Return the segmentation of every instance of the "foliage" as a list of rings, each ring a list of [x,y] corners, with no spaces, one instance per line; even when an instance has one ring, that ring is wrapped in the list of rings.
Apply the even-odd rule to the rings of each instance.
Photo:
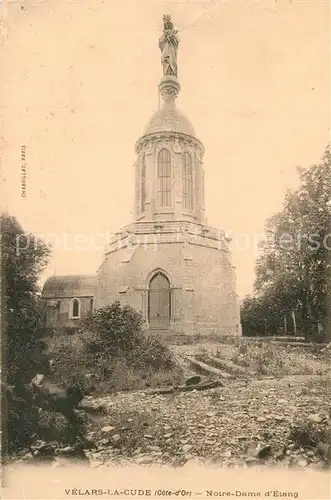
[[[86,349],[86,345],[83,340],[81,342],[77,341],[72,342],[73,339],[76,339],[77,335],[68,337],[63,336],[53,337],[49,342],[49,352],[52,362],[52,378],[56,384],[58,384],[66,388],[73,386],[77,386],[85,392],[90,392],[92,384],[86,376],[89,372],[90,356]]]
[[[86,330],[92,334],[86,345],[87,351],[95,356],[98,361],[107,360],[108,363],[111,358],[121,358],[125,359],[129,366],[139,369],[156,371],[160,369],[172,369],[175,365],[175,360],[169,348],[162,343],[159,338],[145,336],[142,330],[143,319],[142,315],[129,306],[121,306],[120,301],[115,301],[114,303],[98,310],[86,321],[85,326]],[[91,361],[94,365],[95,360]]]
[[[53,362],[52,369],[55,381],[66,386],[74,383],[79,385],[85,392],[90,390],[101,392],[117,391],[142,388],[149,386],[177,383],[181,380],[182,374],[171,351],[159,338],[146,336],[142,330],[142,316],[129,306],[121,306],[119,302],[114,303],[98,310],[86,321],[82,328],[82,332],[68,338],[60,337],[51,339],[50,350]]]
[[[326,420],[323,422],[318,424],[307,419],[302,418],[296,421],[291,427],[289,435],[289,441],[293,442],[298,449],[307,449],[318,448],[320,453],[323,451],[322,455],[325,461],[329,463],[331,462],[331,430],[330,423]]]
[[[143,320],[141,314],[137,312],[129,306],[121,306],[120,301],[116,301],[109,306],[96,310],[91,317],[86,320],[85,325],[86,330],[90,331],[94,337],[89,344],[90,350],[99,358],[104,356],[109,357],[114,356],[118,356],[129,353],[137,346],[141,344],[142,336],[142,326]]]
[[[324,333],[327,329],[327,298],[330,291],[331,207],[331,158],[330,147],[328,147],[320,164],[304,169],[299,169],[300,185],[298,189],[287,193],[282,211],[269,219],[266,224],[266,239],[260,245],[260,255],[256,267],[255,293],[253,297],[247,297],[242,304],[242,319],[244,334],[250,335],[254,333],[260,335],[279,333],[284,324],[284,315],[288,320],[294,317],[298,331],[302,332],[308,339],[314,338],[324,324]]]
[[[2,343],[4,352],[3,363],[3,380],[12,386],[12,390],[7,392],[7,431],[9,451],[13,451],[26,444],[33,438],[37,430],[38,413],[32,404],[29,392],[24,389],[24,384],[29,383],[33,377],[39,370],[41,365],[45,366],[45,358],[41,354],[38,342],[44,334],[44,311],[37,297],[39,276],[46,265],[50,250],[48,246],[31,234],[26,234],[15,218],[3,213],[0,220],[1,224],[1,265],[2,287]]]
[[[20,391],[15,390],[15,394],[11,393],[7,394],[7,419],[6,426],[8,445],[8,452],[10,453],[18,451],[20,449],[30,445],[33,441],[38,429],[38,409],[31,404],[24,394],[16,394]]]
[[[57,445],[70,445],[75,444],[77,437],[77,430],[82,433],[86,431],[85,427],[86,423],[85,415],[80,414],[78,418],[78,424],[74,427],[70,425],[67,419],[60,413],[42,409],[39,411],[38,426],[38,437],[44,441],[49,442],[56,442]]]
[[[34,235],[25,233],[15,218],[7,215],[1,215],[1,258],[2,270],[1,274],[3,279],[2,288],[2,309],[6,323],[5,356],[5,377],[10,384],[18,381],[29,380],[33,377],[35,364],[33,357],[35,347],[37,342],[44,334],[44,312],[37,295],[38,289],[38,281],[40,274],[45,269],[50,252],[49,247],[42,241],[37,239]]]
[[[140,344],[129,357],[129,361],[132,366],[145,371],[147,367],[149,371],[168,370],[172,370],[176,365],[175,357],[172,352],[159,338],[152,336],[148,336],[143,338]]]
[[[245,336],[267,335],[267,322],[266,318],[268,318],[269,326],[272,313],[272,303],[270,304],[261,298],[259,297],[252,297],[248,296],[243,299],[241,306],[241,311],[242,325],[243,331]],[[276,321],[280,321],[278,316]]]
[[[281,345],[281,343],[273,344],[268,341],[258,341],[242,338],[235,344],[223,345],[217,351],[217,356],[225,360],[241,366],[258,375],[277,376],[307,374],[321,374],[328,371],[329,367],[328,363],[317,359],[314,354],[305,351],[305,348],[297,348]]]
[[[51,370],[48,356],[45,352],[46,344],[42,339],[49,333],[45,325],[45,314],[44,307],[38,296],[38,280],[47,263],[50,252],[50,247],[32,234],[25,233],[15,218],[7,215],[1,215],[1,241],[2,289],[3,335],[2,339],[4,350],[3,377],[5,392],[3,411],[6,412],[6,435],[9,454],[17,453],[20,449],[32,446],[37,440],[58,441],[66,444],[72,443],[78,434],[83,432],[85,428],[83,423],[71,424],[59,412],[59,408],[46,411],[41,409],[49,404],[49,395],[47,391],[38,393],[31,383],[36,374],[50,375]]]

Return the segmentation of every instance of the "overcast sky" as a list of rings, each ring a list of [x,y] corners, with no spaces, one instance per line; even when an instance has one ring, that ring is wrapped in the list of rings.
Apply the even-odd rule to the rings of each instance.
[[[162,73],[158,41],[162,28],[162,13],[170,13],[180,36],[179,74],[182,90],[177,101],[178,108],[193,122],[198,138],[205,144],[206,200],[208,223],[233,235],[233,261],[237,268],[238,293],[241,297],[251,291],[254,278],[254,245],[244,250],[247,240],[262,232],[266,218],[280,210],[286,189],[296,185],[296,167],[319,162],[330,136],[330,3],[326,0],[295,0],[289,1],[247,0],[170,2],[146,1],[63,1],[42,1],[2,2],[4,83],[3,88],[3,116],[4,148],[3,152],[4,204],[10,213],[17,216],[24,229],[42,235],[70,233],[91,235],[117,231],[132,220],[134,145],[157,106],[157,86]],[[94,250],[67,250],[55,247],[47,274],[94,273],[101,262],[102,248]],[[21,145],[26,146],[26,198],[21,197]]]

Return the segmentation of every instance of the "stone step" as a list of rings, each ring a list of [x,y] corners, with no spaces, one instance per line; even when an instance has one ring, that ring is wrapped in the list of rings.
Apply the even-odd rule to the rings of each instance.
[[[193,359],[189,357],[187,357],[188,361],[189,361],[191,366],[197,371],[204,372],[202,373],[206,373],[209,375],[213,375],[218,377],[227,379],[233,377],[228,373],[220,370],[210,365],[196,359]]]
[[[188,335],[182,333],[178,333],[173,331],[169,329],[150,329],[145,332],[148,335],[157,337],[168,344],[183,344],[188,343],[188,342],[190,338]]]
[[[249,371],[242,367],[231,362],[209,355],[208,355],[205,360],[208,363],[215,367],[224,369],[228,371],[237,375],[250,376],[255,376],[254,372]]]

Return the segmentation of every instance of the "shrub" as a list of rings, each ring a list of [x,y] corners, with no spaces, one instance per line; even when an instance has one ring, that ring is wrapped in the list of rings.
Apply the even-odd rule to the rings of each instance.
[[[92,391],[103,392],[139,389],[149,386],[163,385],[172,383],[176,384],[181,381],[182,373],[172,352],[159,338],[152,336],[145,336],[142,329],[142,316],[129,306],[121,306],[118,301],[111,305],[98,310],[84,323],[82,332],[68,338],[60,337],[51,339],[50,347],[53,363],[52,369],[56,381],[66,386],[74,383],[79,385],[84,391]]]
[[[90,349],[96,353],[100,352],[105,353],[109,356],[119,356],[131,351],[141,343],[143,336],[142,328],[143,320],[142,315],[129,306],[121,306],[120,301],[116,301],[110,305],[95,311],[92,316],[85,321],[83,328],[91,333],[97,335],[90,342]]]
[[[30,445],[38,434],[38,409],[23,397],[18,388],[14,388],[11,392],[7,392],[7,437],[8,452],[11,454]]]
[[[134,351],[128,353],[128,360],[131,365],[139,369],[144,369],[148,368],[153,371],[168,370],[175,368],[176,364],[175,358],[172,352],[159,338],[151,336],[143,338]]]
[[[41,272],[45,269],[50,252],[50,247],[45,243],[31,234],[26,233],[15,218],[5,214],[0,217],[1,235],[0,248],[2,257],[1,264],[3,292],[2,310],[5,320],[2,340],[4,345],[3,359],[4,363],[2,375],[4,383],[2,406],[2,415],[7,427],[3,437],[3,457],[6,458],[6,452],[13,454],[43,438],[53,441],[54,433],[58,438],[62,435],[62,440],[69,440],[68,434],[62,433],[59,414],[54,412],[49,412],[48,420],[49,426],[43,427],[41,406],[47,405],[47,397],[46,392],[38,395],[32,389],[31,381],[38,374],[49,375],[50,367],[48,356],[44,351],[46,346],[42,339],[51,334],[51,329],[46,329],[45,318],[45,305],[38,295],[38,282]],[[24,247],[19,249],[17,245],[22,237],[24,242]],[[70,431],[72,440],[74,437],[74,429],[72,424]],[[32,241],[38,245],[26,244]]]
[[[74,385],[78,385],[84,392],[88,392],[90,388],[89,381],[85,375],[88,373],[88,366],[89,358],[82,340],[80,341],[76,338],[79,336],[67,338],[62,336],[57,338],[53,338],[50,347],[50,355],[52,359],[52,379],[54,382],[67,388]]]
[[[318,424],[314,422],[307,420],[303,420],[292,425],[289,436],[289,440],[295,443],[296,447],[305,449],[310,448],[314,448],[320,443],[324,443],[328,446],[331,446],[331,431],[330,424],[326,422]]]

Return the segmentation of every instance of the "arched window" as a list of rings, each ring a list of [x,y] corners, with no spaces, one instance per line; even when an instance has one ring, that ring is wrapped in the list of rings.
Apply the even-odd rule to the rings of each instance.
[[[183,164],[183,168],[182,172],[183,176],[183,196],[184,208],[191,210],[193,209],[193,185],[192,164],[192,160],[191,155],[187,152],[185,152],[182,157]]]
[[[163,149],[158,153],[157,168],[157,205],[161,207],[167,207],[171,206],[171,157],[170,153],[167,149]]]
[[[140,183],[141,183],[140,188],[140,211],[144,213],[145,208],[146,192],[146,160],[145,155],[143,155],[142,160],[141,166],[141,170]]]
[[[80,300],[76,298],[70,302],[70,307],[69,314],[71,319],[76,319],[80,318],[80,308],[81,310],[80,304]]]

